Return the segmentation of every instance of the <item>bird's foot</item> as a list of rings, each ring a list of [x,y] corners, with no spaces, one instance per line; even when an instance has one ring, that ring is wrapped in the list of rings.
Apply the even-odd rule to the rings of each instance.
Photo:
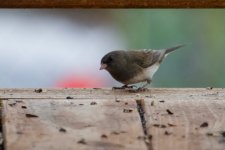
[[[136,90],[139,92],[149,91],[148,90],[148,88],[145,88],[141,87]]]
[[[121,87],[114,87],[111,89],[133,89],[134,86],[131,86],[125,85]]]
[[[149,91],[147,90],[149,89],[145,88],[139,87],[141,88],[134,89],[130,89],[129,92],[134,93],[142,92]]]

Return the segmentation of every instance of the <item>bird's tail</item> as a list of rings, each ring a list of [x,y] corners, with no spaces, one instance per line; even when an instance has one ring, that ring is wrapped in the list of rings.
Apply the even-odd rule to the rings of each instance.
[[[183,44],[181,45],[180,45],[170,48],[166,49],[165,54],[167,54],[175,50],[184,46],[186,45]]]

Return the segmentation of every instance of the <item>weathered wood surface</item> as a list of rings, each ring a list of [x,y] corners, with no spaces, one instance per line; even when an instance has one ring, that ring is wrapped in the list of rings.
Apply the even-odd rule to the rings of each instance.
[[[6,8],[25,8],[23,7],[30,8],[157,8],[178,8],[176,7],[183,8],[211,8],[215,7],[224,8],[225,6],[225,1],[223,0],[170,0],[112,0],[108,1],[102,0],[63,0],[65,1],[59,0],[28,0],[0,0],[0,7]]]
[[[145,144],[137,138],[144,135],[143,134],[141,126],[139,116],[135,108],[135,101],[129,101],[129,105],[125,106],[124,102],[119,103],[109,100],[103,100],[99,101],[95,100],[77,100],[73,101],[63,100],[42,100],[44,101],[36,100],[25,100],[16,104],[15,106],[8,106],[18,100],[14,100],[4,101],[4,109],[5,115],[4,120],[5,126],[6,148],[10,150],[14,149],[21,150],[25,150],[36,149],[40,150],[47,149],[67,150],[80,149],[135,149],[145,149]],[[35,118],[30,118],[26,117],[26,114],[33,114],[39,116]],[[132,113],[123,113],[123,109],[132,109]],[[66,132],[60,132],[60,128],[66,129]],[[97,104],[91,106],[91,102],[96,102]],[[78,143],[83,139],[84,139],[84,143]],[[25,105],[27,109],[20,108]]]
[[[225,89],[219,88],[215,88],[211,90],[210,90],[206,88],[159,88],[149,89],[148,91],[144,92],[135,93],[128,90],[120,90],[102,89],[98,88],[92,89],[65,89],[48,89],[42,88],[42,92],[34,92],[39,90],[38,88],[36,89],[0,89],[0,99],[55,99],[65,99],[69,96],[75,99],[125,99],[138,97],[147,99],[148,101],[152,97],[159,99],[164,99],[173,100],[178,98],[191,99],[189,100],[196,99],[203,99],[201,100],[210,99],[224,99],[225,97]]]
[[[34,92],[34,89],[0,89],[0,96],[3,106],[2,118],[3,118],[4,143],[7,150],[15,149],[19,150],[34,149],[40,150],[45,149],[69,149],[118,149],[163,150],[167,149],[180,150],[225,150],[225,138],[222,134],[225,130],[225,89],[201,89],[151,89],[145,92],[137,93],[133,93],[126,90],[96,89],[45,89],[40,93]],[[141,115],[136,100],[142,100],[145,113]],[[37,117],[27,117],[26,114],[31,114],[39,116]],[[200,127],[204,122],[208,124],[204,127]],[[68,96],[74,99],[66,99]],[[169,115],[169,110],[173,113]]]
[[[225,138],[220,134],[225,131],[225,97],[222,99],[212,98],[216,95],[208,95],[208,99],[202,98],[196,99],[195,96],[190,96],[194,99],[188,99],[176,97],[170,100],[165,100],[165,102],[160,102],[156,99],[153,107],[150,102],[146,100],[146,107],[148,114],[148,120],[150,124],[148,128],[148,132],[152,134],[153,138],[153,145],[154,149],[163,150],[167,149],[180,150],[220,150],[225,149]],[[201,127],[202,123],[206,123],[209,125],[206,127]],[[168,114],[167,109],[168,109],[174,114]]]

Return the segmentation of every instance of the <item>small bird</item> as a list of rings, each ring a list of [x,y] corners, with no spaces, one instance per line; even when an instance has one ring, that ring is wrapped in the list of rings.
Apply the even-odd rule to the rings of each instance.
[[[101,60],[101,65],[100,70],[104,69],[108,71],[114,79],[124,84],[124,86],[120,87],[115,88],[117,89],[130,88],[133,86],[128,86],[128,85],[137,83],[142,82],[148,82],[141,87],[137,89],[140,90],[146,89],[144,88],[151,83],[153,76],[158,69],[161,63],[166,56],[171,52],[175,50],[184,46],[185,45],[179,45],[174,47],[165,49],[156,50],[148,49],[134,50],[130,51],[120,50],[110,52],[104,56]]]

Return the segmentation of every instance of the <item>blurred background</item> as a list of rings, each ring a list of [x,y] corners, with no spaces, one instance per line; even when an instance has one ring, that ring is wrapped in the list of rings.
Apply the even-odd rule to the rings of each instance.
[[[148,48],[155,49],[167,48],[181,44],[187,44],[184,48],[178,50],[167,57],[156,74],[151,85],[153,87],[224,87],[225,83],[225,18],[225,10],[221,9],[117,9],[113,10],[109,9],[48,9],[0,9],[0,88],[35,87],[103,87],[122,86],[116,81],[105,71],[99,71],[100,61],[103,55],[112,50],[125,49],[144,49]]]

